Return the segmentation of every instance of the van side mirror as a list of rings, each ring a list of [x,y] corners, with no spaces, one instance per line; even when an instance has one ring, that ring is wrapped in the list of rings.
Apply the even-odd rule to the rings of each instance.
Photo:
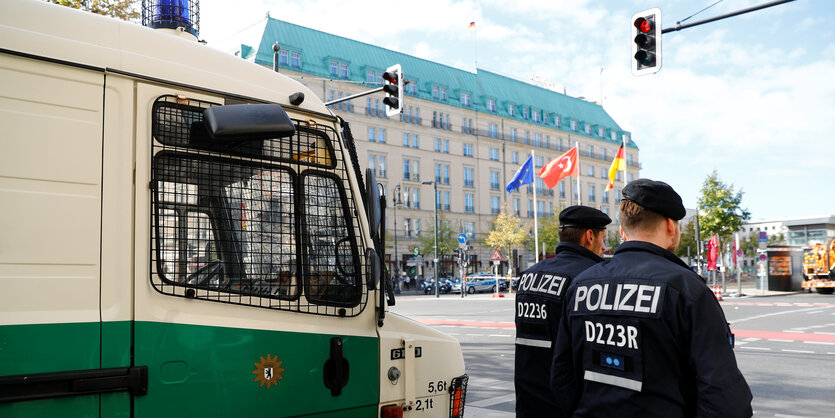
[[[376,240],[379,234],[379,230],[381,219],[380,197],[380,193],[377,186],[376,177],[373,171],[369,168],[367,168],[365,178],[366,182],[365,183],[367,195],[367,199],[365,203],[367,216],[372,240]]]
[[[276,104],[236,104],[232,105],[217,106],[208,108],[203,112],[205,125],[211,140],[215,142],[231,142],[243,139],[252,140],[289,137],[295,135],[295,125],[280,105]]]

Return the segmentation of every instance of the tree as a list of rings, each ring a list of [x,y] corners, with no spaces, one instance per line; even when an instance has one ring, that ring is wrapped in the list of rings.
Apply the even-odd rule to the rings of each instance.
[[[676,256],[683,257],[687,256],[689,247],[691,257],[696,257],[698,254],[698,244],[695,237],[695,222],[692,220],[683,225],[679,245],[676,251]]]
[[[452,253],[458,246],[457,235],[452,229],[442,213],[438,213],[438,250],[439,258],[443,259],[445,255]],[[419,240],[423,254],[434,256],[434,218],[430,221],[431,228],[425,232],[421,233]]]
[[[484,241],[485,246],[498,248],[506,255],[510,254],[511,249],[519,247],[523,245],[528,237],[528,231],[530,226],[523,222],[517,217],[511,215],[506,204],[502,206],[502,208],[495,221],[492,223],[490,232]]]
[[[740,240],[740,249],[742,249],[745,256],[750,257],[756,256],[759,245],[759,239],[758,234],[753,233],[741,239]],[[766,246],[773,246],[785,244],[785,237],[781,232],[780,234],[768,236]]]
[[[720,249],[722,242],[727,241],[733,232],[740,230],[742,224],[750,218],[750,211],[741,207],[743,191],[734,192],[734,186],[725,184],[719,177],[717,171],[713,171],[705,180],[701,190],[701,196],[698,201],[700,212],[700,229],[705,237],[717,235],[720,242]]]
[[[621,237],[619,231],[609,230],[607,234],[605,245],[607,250],[612,251],[621,244]]]
[[[538,220],[538,238],[540,245],[540,249],[533,249],[534,240],[527,240],[526,244],[526,249],[533,250],[532,252],[537,253],[541,252],[542,243],[545,243],[546,248],[546,252],[550,252],[554,250],[559,242],[559,216],[552,216],[547,218]]]
[[[47,0],[52,3],[57,4],[119,19],[129,21],[138,19],[140,15],[138,7],[140,2],[139,0]]]

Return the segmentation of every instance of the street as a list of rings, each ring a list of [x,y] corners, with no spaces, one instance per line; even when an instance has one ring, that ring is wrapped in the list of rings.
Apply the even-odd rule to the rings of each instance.
[[[779,295],[726,298],[721,304],[736,336],[736,353],[738,364],[754,394],[753,407],[755,416],[776,417],[832,417],[835,394],[835,297],[816,294],[787,293]],[[470,380],[465,413],[467,417],[514,417],[515,399],[513,383],[514,352],[513,295],[492,299],[490,294],[467,295],[463,301],[459,295],[426,296],[420,295],[402,295],[391,310],[437,328],[458,339],[461,344]],[[759,291],[748,289],[743,293],[759,296]]]

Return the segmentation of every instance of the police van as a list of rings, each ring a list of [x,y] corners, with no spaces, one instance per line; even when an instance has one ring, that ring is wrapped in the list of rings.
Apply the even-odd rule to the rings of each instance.
[[[361,173],[348,125],[334,115],[316,95],[299,82],[196,42],[194,1],[159,0],[150,14],[154,29],[39,1],[5,0],[0,4],[0,187],[0,417],[142,417],[319,416],[340,417],[462,417],[467,383],[461,349],[455,339],[386,310],[395,301],[381,263],[385,234],[383,201],[372,172]]]

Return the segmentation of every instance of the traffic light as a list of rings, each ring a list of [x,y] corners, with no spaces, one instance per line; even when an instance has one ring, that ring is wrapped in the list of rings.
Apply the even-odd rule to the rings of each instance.
[[[382,76],[384,83],[383,90],[386,94],[383,103],[387,106],[386,115],[390,117],[402,113],[403,105],[404,87],[404,83],[402,71],[400,64],[396,64],[386,69],[386,71]]]
[[[661,67],[661,12],[659,8],[655,8],[637,13],[632,17],[632,25],[631,29],[632,35],[632,71],[633,75],[637,76],[654,73],[659,71]]]

